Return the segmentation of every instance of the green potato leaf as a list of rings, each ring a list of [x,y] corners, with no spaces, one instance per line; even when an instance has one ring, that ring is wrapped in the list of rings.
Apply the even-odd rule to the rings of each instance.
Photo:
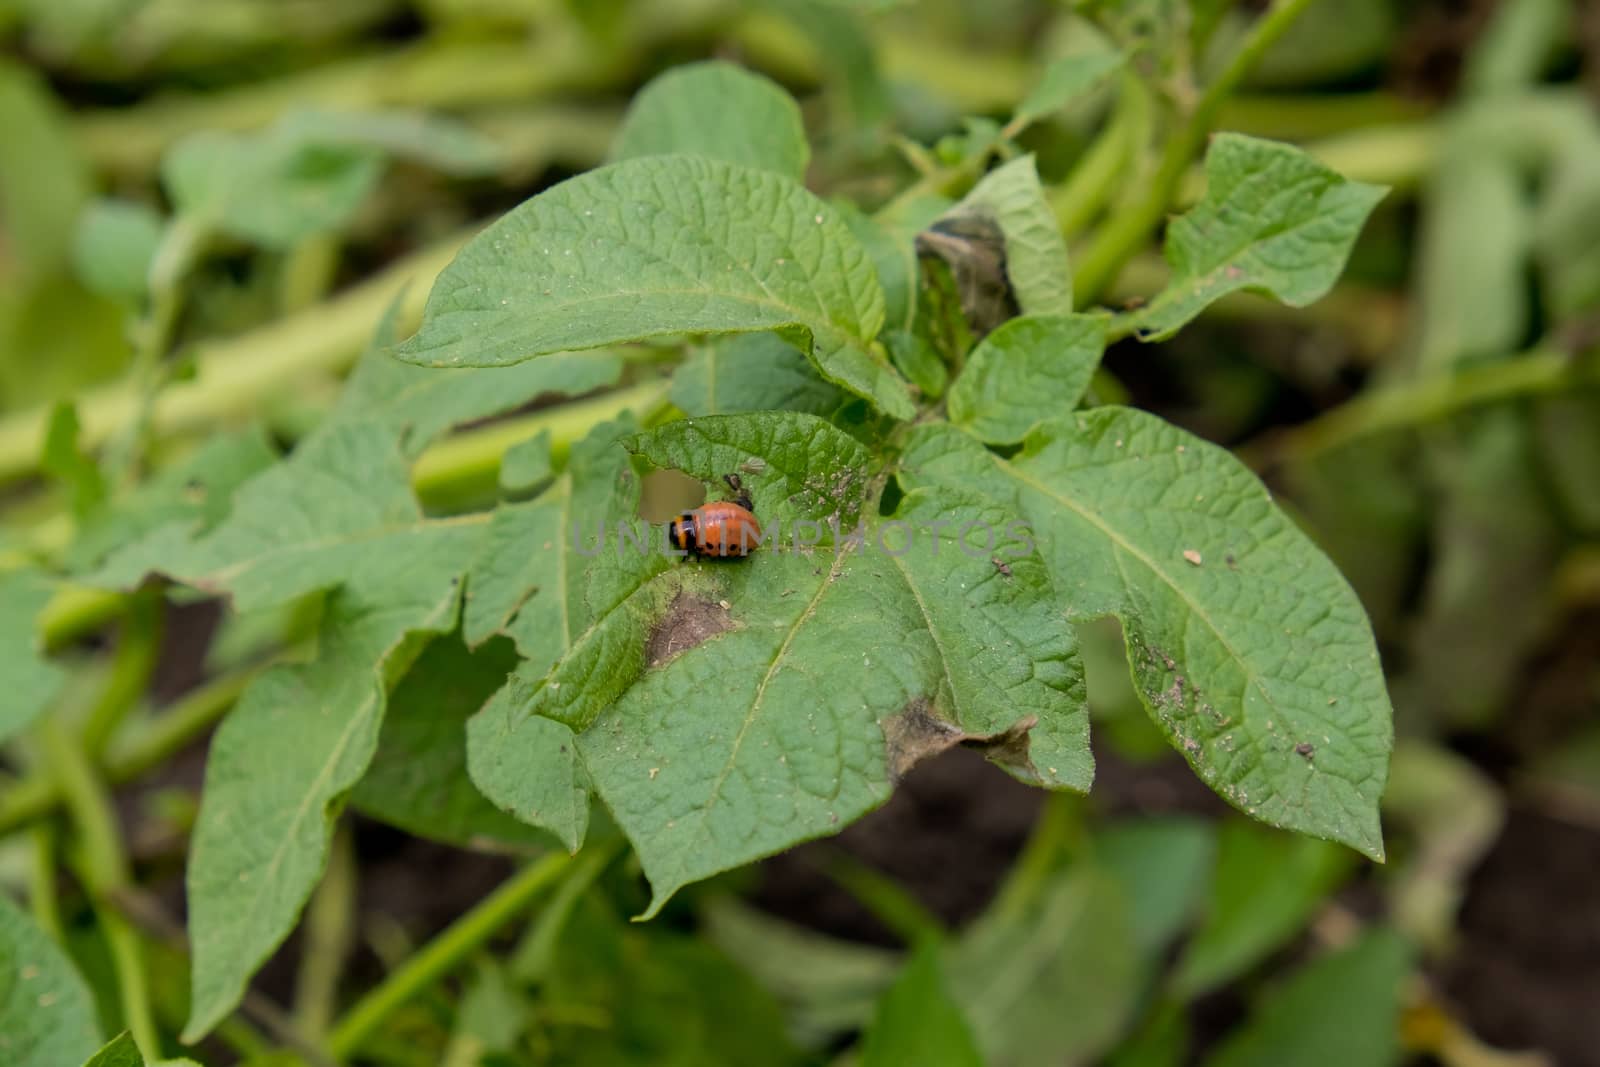
[[[959,429],[930,423],[912,431],[899,475],[910,486],[948,485],[995,498],[1030,522],[1062,607],[1075,620],[1115,614],[1122,622],[1136,686],[1156,722],[1202,778],[1227,801],[1264,822],[1345,843],[1377,859],[1384,855],[1377,811],[1393,737],[1392,714],[1369,624],[1354,594],[1334,567],[1272,502],[1265,488],[1231,455],[1143,412],[1105,406],[1046,423],[1031,433],[1019,454],[1005,460]]]
[[[727,333],[779,330],[799,342],[824,377],[903,420],[915,412],[907,387],[888,364],[874,339],[884,323],[884,299],[870,259],[833,209],[781,174],[690,156],[654,156],[623,161],[561,183],[516,208],[469,243],[434,284],[419,331],[397,350],[403,360],[434,366],[505,366],[552,353],[688,332]]]
[[[500,811],[473,784],[467,773],[467,722],[501,685],[517,660],[506,642],[495,643],[473,653],[457,639],[441,639],[430,643],[390,695],[377,749],[370,766],[351,794],[351,804],[362,812],[423,837],[467,847],[494,845],[529,847],[547,844],[549,839]]]
[[[508,712],[556,720],[567,732],[540,727],[561,752],[526,757],[527,767],[564,766],[570,741],[582,774],[561,769],[560,781],[588,780],[633,842],[655,891],[651,914],[684,884],[832,830],[885,801],[895,780],[919,759],[959,743],[981,744],[1012,774],[1038,784],[1083,790],[1092,775],[1081,677],[1072,631],[1054,609],[1042,562],[1012,527],[1016,518],[995,504],[952,490],[909,493],[889,522],[870,516],[858,539],[848,535],[859,511],[867,455],[857,442],[818,418],[777,412],[686,420],[631,438],[628,446],[656,464],[710,480],[719,472],[741,471],[764,523],[809,522],[816,542],[829,519],[841,524],[828,545],[805,551],[770,543],[742,564],[672,564],[665,555],[607,547],[586,571],[590,621],[552,671],[531,670],[511,683]]]
[[[968,357],[966,366],[949,392],[948,407],[950,421],[991,444],[1011,444],[1022,441],[1040,422],[1068,413],[1078,402],[1097,368],[1106,341],[1103,320],[1085,315],[1026,315],[1006,322],[983,339]]]
[[[211,227],[269,248],[289,248],[305,238],[345,226],[378,184],[388,158],[404,158],[456,174],[485,174],[500,165],[498,148],[477,133],[451,120],[403,113],[344,113],[293,111],[264,132],[245,134],[208,130],[194,133],[175,144],[162,160],[162,181],[179,214],[202,228]]]
[[[1322,297],[1335,283],[1368,216],[1387,191],[1385,187],[1347,180],[1294,146],[1226,132],[1215,136],[1205,157],[1206,192],[1201,202],[1169,224],[1164,251],[1173,272],[1167,286],[1131,320],[1140,336],[1148,341],[1167,338],[1222,296],[1241,289],[1264,293],[1294,307],[1303,307]]]
[[[1218,836],[1216,866],[1208,897],[1209,911],[1187,946],[1174,978],[1175,986],[1188,997],[1219,987],[1237,977],[1297,934],[1349,871],[1348,854],[1316,839],[1286,836],[1237,819],[1224,824]]]
[[[84,1063],[82,1067],[145,1067],[145,1061],[137,1045],[129,1032],[124,1031],[96,1052]]]
[[[909,1063],[933,1067],[982,1067],[983,1061],[959,1004],[950,994],[937,947],[927,943],[914,951],[897,979],[880,1000],[875,1019],[864,1035],[861,1057],[862,1067],[898,1067]]]
[[[785,410],[827,417],[850,399],[843,390],[823,379],[800,350],[773,333],[738,335],[698,349],[674,372],[670,395],[671,402],[689,416],[699,416],[772,410]]]
[[[1051,1067],[1065,1063],[1097,1062],[1126,1024],[1140,996],[1141,967],[1122,886],[1100,869],[1077,865],[1054,876],[1019,908],[991,907],[947,953],[950,989],[965,1011],[986,1061],[1028,1067]]]
[[[238,491],[231,515],[159,568],[195,587],[230,594],[242,612],[267,607],[328,588],[315,661],[273,667],[252,683],[213,739],[188,871],[189,922],[194,955],[193,1004],[185,1033],[192,1039],[207,1033],[239,1000],[249,976],[290,932],[326,861],[332,816],[374,758],[387,701],[387,679],[402,673],[416,649],[415,635],[449,630],[456,619],[460,579],[483,527],[482,520],[426,521],[410,492],[407,467],[387,426],[337,423],[302,445],[289,460],[262,473]]]
[[[92,292],[131,303],[142,300],[147,293],[150,268],[162,240],[163,220],[154,210],[139,202],[114,199],[100,199],[91,203],[79,217],[73,244],[73,256],[77,275]]]
[[[393,352],[403,295],[390,303],[363,355],[345,383],[326,425],[351,421],[383,424],[393,430],[407,458],[415,459],[430,443],[455,426],[509,412],[543,396],[577,395],[616,384],[624,367],[619,354],[605,350],[554,354],[540,360],[505,368],[424,368],[395,359]]]
[[[1046,69],[1040,80],[1017,107],[1012,122],[1015,127],[1025,127],[1063,108],[1088,92],[1123,65],[1126,57],[1119,51],[1103,50],[1068,55],[1053,61]]]
[[[0,575],[0,678],[6,698],[0,708],[0,742],[13,737],[32,723],[55,698],[66,678],[66,670],[45,658],[35,628],[35,620],[54,594],[55,584],[41,571],[26,569]]]
[[[791,96],[770,79],[722,60],[679,66],[655,78],[632,100],[611,156],[617,160],[681,152],[769,170],[803,183],[810,153],[799,108]]]
[[[1319,1067],[1324,1064],[1359,1064],[1386,1067],[1401,1062],[1400,1019],[1405,982],[1411,971],[1411,950],[1394,932],[1381,929],[1369,932],[1349,946],[1314,961],[1260,1001],[1247,1022],[1204,1061],[1205,1067]]]
[[[9,897],[0,893],[0,1032],[6,1067],[53,1067],[81,1063],[101,1045],[101,1037],[94,1003],[89,990],[67,956]]]

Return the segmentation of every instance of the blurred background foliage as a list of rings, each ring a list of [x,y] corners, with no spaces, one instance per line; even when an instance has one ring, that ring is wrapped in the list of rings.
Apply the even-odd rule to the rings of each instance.
[[[1372,614],[1391,681],[1400,739],[1384,809],[1391,861],[1376,869],[1331,846],[1243,822],[1197,785],[1136,704],[1114,632],[1087,630],[1100,776],[1090,798],[1042,800],[959,750],[917,771],[889,807],[840,836],[684,893],[657,923],[629,924],[644,902],[635,867],[602,846],[553,877],[517,940],[477,945],[465,974],[429,985],[359,1036],[362,1061],[391,1064],[913,1062],[1180,1064],[1600,1064],[1600,973],[1600,450],[1600,7],[1557,0],[1318,0],[1262,55],[1214,126],[1299,142],[1348,177],[1392,184],[1336,290],[1306,312],[1230,296],[1172,343],[1113,347],[1095,393],[1141,405],[1242,452],[1343,568]],[[954,194],[1002,133],[1034,154],[1076,258],[1152,182],[1177,109],[1231,57],[1263,5],[1225,0],[598,0],[2,0],[0,21],[0,476],[5,560],[58,562],[107,497],[215,435],[254,426],[288,446],[318,421],[391,298],[413,320],[431,277],[473,228],[552,182],[603,162],[630,96],[663,69],[715,55],[764,71],[799,96],[815,148],[810,187],[875,211],[905,193]],[[185,1013],[183,945],[170,929],[198,787],[199,735],[238,693],[239,673],[307,628],[281,613],[216,625],[215,609],[71,595],[51,599],[39,631],[73,668],[67,700],[115,680],[145,714],[188,715],[162,742],[134,741],[99,758],[117,796],[134,872],[123,904],[146,940],[157,1017],[175,1030]],[[414,813],[389,811],[370,785],[304,927],[258,982],[257,1001],[198,1052],[206,1062],[316,1063],[299,1036],[326,1030],[333,1007],[403,972],[412,952],[510,871],[506,857]],[[11,745],[17,778],[0,785],[0,878],[25,891],[90,981],[108,1032],[122,1025],[106,934],[69,880],[59,902],[39,899],[38,866],[54,862],[53,797],[29,786],[27,742]],[[1053,59],[1111,46],[1131,57],[1101,88],[1029,122],[1006,124]],[[465,443],[448,478],[417,480],[435,508],[494,495],[502,437]],[[1110,303],[1138,302],[1165,276],[1153,244],[1108,280]],[[657,370],[629,366],[623,386]]]

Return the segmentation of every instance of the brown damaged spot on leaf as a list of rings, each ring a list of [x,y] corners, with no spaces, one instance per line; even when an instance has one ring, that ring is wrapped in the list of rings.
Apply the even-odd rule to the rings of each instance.
[[[1027,716],[1004,730],[989,734],[972,734],[935,714],[927,698],[917,698],[883,723],[887,763],[891,781],[898,783],[917,763],[960,745],[983,749],[990,759],[1019,770],[1032,777],[1039,777],[1029,757],[1029,733],[1038,721],[1036,716]]]
[[[700,644],[733,628],[733,620],[724,602],[720,603],[680,590],[676,594],[664,615],[652,628],[646,643],[646,662],[650,668],[658,667]]]

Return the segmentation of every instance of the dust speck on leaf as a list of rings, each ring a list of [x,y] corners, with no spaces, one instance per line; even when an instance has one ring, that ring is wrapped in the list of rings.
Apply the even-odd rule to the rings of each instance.
[[[676,595],[665,613],[652,629],[646,643],[646,661],[650,667],[658,667],[671,659],[732,628],[733,624],[726,612],[727,602],[718,603],[681,591]]]

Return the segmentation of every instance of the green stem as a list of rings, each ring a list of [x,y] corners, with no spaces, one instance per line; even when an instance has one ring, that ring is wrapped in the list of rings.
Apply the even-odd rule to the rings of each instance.
[[[1079,834],[1081,827],[1078,799],[1066,793],[1051,793],[1047,797],[1021,854],[1011,868],[990,909],[993,914],[1019,920],[1039,895]]]
[[[1151,105],[1150,92],[1137,76],[1126,73],[1122,78],[1116,107],[1109,121],[1063,183],[1049,190],[1048,197],[1064,236],[1072,238],[1093,220],[1111,199],[1120,182],[1126,178],[1126,169],[1136,154],[1139,131],[1147,127]]]
[[[627,388],[478,427],[445,439],[424,452],[412,470],[412,483],[420,499],[436,510],[453,510],[494,495],[501,458],[507,449],[548,429],[551,433],[553,462],[561,463],[571,445],[600,423],[628,411],[636,412],[644,422],[665,403],[670,383],[663,379],[653,379]]]
[[[836,850],[829,853],[823,864],[824,873],[862,905],[890,931],[908,945],[941,940],[947,932],[941,920],[895,880],[842,851]]]
[[[1218,77],[1208,86],[1185,122],[1170,138],[1146,196],[1128,210],[1115,216],[1099,233],[1075,271],[1076,306],[1089,306],[1114,279],[1124,263],[1139,250],[1167,212],[1189,165],[1210,130],[1223,103],[1265,51],[1276,42],[1312,0],[1277,0],[1253,25],[1247,38]]]
[[[1432,109],[1429,105],[1384,91],[1289,94],[1233,94],[1220,108],[1217,118],[1220,127],[1262,137],[1284,140],[1301,140],[1353,133],[1379,126],[1413,122],[1426,117]]]
[[[1304,424],[1250,443],[1238,451],[1242,459],[1258,469],[1280,463],[1301,462],[1336,450],[1368,436],[1425,425],[1474,407],[1600,384],[1600,361],[1576,359],[1562,352],[1537,349],[1505,361],[1453,373],[1437,375],[1407,384],[1370,391]]]
[[[81,853],[81,877],[93,900],[98,921],[109,949],[118,983],[123,1020],[147,1061],[161,1058],[159,1034],[154,1021],[142,958],[142,947],[131,925],[111,902],[112,895],[130,881],[126,857],[109,798],[78,741],[70,735],[57,716],[50,715],[41,723],[41,738],[47,760],[61,788],[76,829]]]
[[[186,278],[203,254],[210,237],[207,229],[182,215],[169,223],[149,271],[149,308],[134,327],[134,355],[126,378],[136,399],[128,420],[110,437],[103,462],[113,484],[126,487],[136,483],[141,460],[149,440],[153,411],[167,372],[166,361],[184,302]]]
[[[577,904],[621,850],[622,838],[615,836],[601,841],[592,840],[561,878],[559,885],[526,932],[511,957],[511,973],[524,984],[538,984],[547,978],[553,965],[557,946]]]
[[[292,392],[309,377],[343,371],[370,339],[372,328],[399,291],[406,289],[400,322],[407,329],[416,322],[433,280],[471,234],[469,230],[406,257],[328,301],[236,337],[193,345],[194,379],[170,384],[160,395],[151,413],[151,429],[159,435],[208,428],[217,421],[254,415],[271,395]],[[136,415],[140,394],[129,382],[86,391],[77,401],[82,447],[95,448]],[[37,471],[38,449],[50,412],[40,407],[0,418],[0,486]]]
[[[258,81],[233,90],[188,95],[166,94],[136,107],[82,111],[72,122],[80,146],[98,172],[126,176],[148,175],[171,143],[196,130],[247,130],[267,125],[289,110],[311,106],[345,110],[408,108],[459,110],[495,104],[521,104],[609,89],[624,82],[633,64],[634,49],[601,46],[581,33],[549,32],[530,38],[465,41],[428,40],[413,46],[344,60],[274,80]]]
[[[126,610],[106,685],[90,712],[82,732],[83,747],[92,760],[98,760],[114,732],[145,691],[155,667],[162,643],[164,601],[161,587],[151,585],[126,598]]]
[[[103,773],[106,781],[116,786],[134,779],[160,765],[209,729],[235,702],[260,668],[251,668],[227,674],[194,690],[157,718],[145,732],[130,738],[125,750],[109,754]],[[0,799],[0,837],[50,814],[65,800],[65,790],[57,777],[35,774],[8,788]]]
[[[326,872],[308,907],[304,924],[305,947],[296,979],[292,1019],[298,1031],[313,1043],[322,1044],[331,1023],[343,966],[351,947],[355,928],[357,869],[350,829],[347,825],[341,825],[333,840]]]
[[[527,866],[438,935],[361,1000],[334,1026],[327,1046],[337,1059],[346,1060],[402,1005],[458,967],[500,929],[523,912],[535,898],[556,882],[571,862],[573,857],[555,852]]]
[[[63,942],[57,887],[57,830],[53,823],[42,823],[34,827],[32,836],[34,849],[29,875],[29,900],[32,913],[37,925],[59,943]]]

